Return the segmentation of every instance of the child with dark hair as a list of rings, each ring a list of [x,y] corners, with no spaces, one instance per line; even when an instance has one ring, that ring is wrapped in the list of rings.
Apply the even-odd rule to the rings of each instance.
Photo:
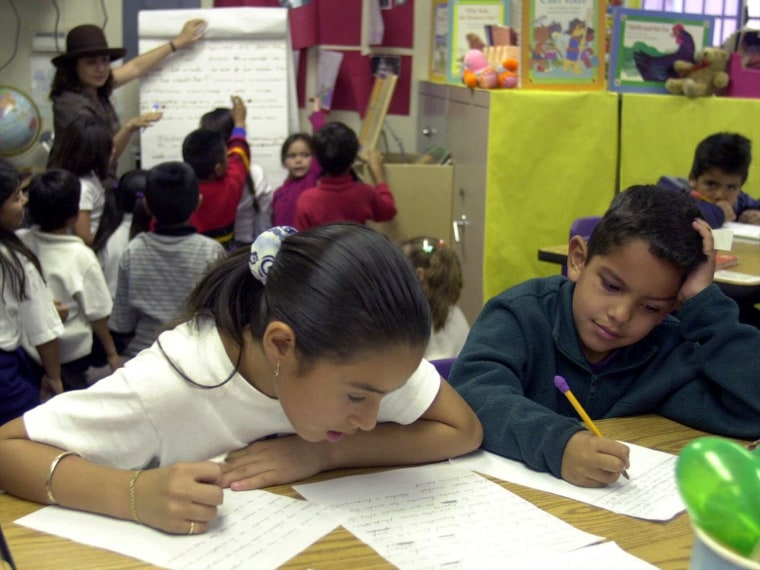
[[[81,185],[81,192],[78,216],[73,230],[88,246],[92,246],[106,207],[107,198],[106,193],[111,190],[104,183],[108,176],[113,144],[113,138],[108,125],[104,120],[94,116],[82,116],[69,123],[62,132],[62,140],[55,155],[50,155],[48,168],[68,170],[79,178]]]
[[[246,184],[237,207],[233,232],[234,236],[234,247],[245,245],[249,246],[255,238],[263,231],[272,227],[272,196],[273,190],[267,179],[261,166],[251,161]],[[234,127],[234,119],[230,108],[217,108],[201,116],[200,128],[220,132],[225,140],[229,140],[232,135]],[[230,152],[238,152],[234,147]]]
[[[751,160],[751,141],[741,134],[721,132],[708,136],[697,145],[688,179],[679,177],[663,177],[657,183],[667,188],[688,191],[694,198],[704,218],[712,228],[719,228],[726,222],[738,221],[744,223],[760,225],[760,200],[753,199],[741,189],[748,177]]]
[[[246,138],[245,124],[247,112],[245,105],[240,97],[232,96],[232,113],[234,124],[232,134],[226,142],[219,130],[198,129],[190,133],[183,142],[182,154],[183,160],[191,166],[198,180],[202,202],[199,208],[193,213],[190,223],[202,234],[213,238],[226,247],[232,246],[237,208],[249,176],[250,160],[250,150]]]
[[[731,437],[756,438],[760,430],[760,382],[748,355],[760,353],[760,329],[739,323],[737,305],[713,283],[716,253],[709,225],[699,217],[699,209],[687,193],[668,192],[657,186],[634,186],[617,195],[587,242],[578,235],[569,240],[568,277],[558,276],[529,280],[496,296],[485,305],[451,371],[451,383],[476,411],[484,426],[484,448],[580,486],[599,487],[613,483],[629,465],[629,449],[622,443],[594,435],[584,428],[569,401],[554,385],[554,375],[561,375],[592,419],[648,414],[658,414],[700,430]]]
[[[39,259],[43,275],[52,293],[68,310],[68,317],[65,321],[63,334],[59,338],[59,350],[62,379],[64,390],[87,388],[86,371],[92,365],[93,332],[104,349],[109,366],[114,370],[122,365],[108,327],[108,320],[112,307],[112,298],[96,255],[79,237],[70,233],[78,217],[80,196],[80,183],[75,175],[65,170],[51,169],[32,178],[28,186],[28,210],[33,227],[16,232],[20,239]],[[41,365],[41,358],[30,339],[22,339],[22,344],[32,360]]]
[[[753,224],[760,224],[760,200],[754,199],[741,190],[747,179],[751,160],[751,141],[740,134],[728,133],[717,133],[706,138],[697,145],[689,178],[689,184],[692,194],[698,201],[698,205],[706,221],[714,228],[721,227],[725,221],[736,221]]]
[[[147,170],[135,169],[122,175],[113,191],[110,195],[113,199],[113,214],[104,217],[96,234],[93,247],[96,251],[112,296],[115,297],[119,263],[129,241],[137,234],[149,230],[151,219],[144,207],[143,200],[147,177]]]
[[[58,338],[63,332],[63,325],[54,305],[53,298],[42,277],[42,271],[38,259],[18,237],[15,232],[24,223],[24,208],[26,200],[20,186],[21,177],[15,167],[8,160],[0,158],[0,301],[0,394],[0,423],[6,422],[32,408],[48,397],[62,391],[58,345]],[[26,336],[38,351],[45,371],[41,382],[33,373],[21,345],[22,334]]]
[[[352,221],[363,224],[370,220],[381,222],[392,220],[396,213],[395,201],[385,180],[382,153],[373,150],[366,153],[370,173],[375,183],[375,187],[357,180],[352,174],[352,166],[358,156],[359,142],[354,131],[341,122],[333,122],[322,127],[315,135],[313,141],[314,152],[322,168],[322,176],[319,180],[316,187],[303,192],[296,205],[295,227],[305,229],[326,223],[341,221]]]
[[[303,132],[288,135],[281,148],[281,163],[288,173],[286,180],[273,194],[272,211],[273,226],[291,226],[295,224],[296,206],[298,198],[306,190],[315,187],[321,173],[320,164],[313,155],[312,136]],[[314,109],[309,118],[312,128],[312,133],[316,133],[326,122],[326,112],[320,108],[319,98],[313,98]]]
[[[140,233],[130,241],[121,258],[113,310],[109,323],[112,330],[122,335],[133,335],[124,351],[125,355],[131,357],[152,344],[163,327],[176,318],[184,300],[210,264],[224,254],[224,248],[214,240],[199,234],[189,222],[200,201],[198,182],[192,168],[184,162],[165,162],[154,167],[147,172],[144,199],[146,210],[154,217],[156,224],[153,232]]]
[[[431,308],[432,320],[432,333],[424,355],[426,359],[431,360],[457,357],[463,347],[469,331],[469,326],[463,313],[456,304],[460,297],[463,285],[461,265],[455,251],[446,245],[443,240],[432,237],[417,237],[402,242],[399,246],[415,268]]]
[[[378,232],[356,224],[334,224],[299,233],[290,228],[273,228],[260,235],[249,250],[241,248],[214,266],[193,291],[185,304],[185,322],[161,334],[156,343],[118,371],[85,391],[63,395],[0,428],[0,464],[13,464],[13,469],[0,470],[0,488],[27,499],[127,519],[175,534],[204,534],[216,516],[226,486],[237,492],[293,482],[323,471],[348,467],[414,464],[439,461],[476,449],[483,436],[476,416],[422,355],[430,333],[430,309],[412,267],[396,246]],[[207,460],[227,452],[224,463]],[[86,422],[87,429],[66,429]]]

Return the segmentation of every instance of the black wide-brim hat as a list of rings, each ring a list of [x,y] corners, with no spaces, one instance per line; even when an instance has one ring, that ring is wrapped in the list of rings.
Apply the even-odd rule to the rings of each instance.
[[[101,28],[95,25],[86,24],[72,28],[68,33],[66,37],[66,52],[57,56],[51,60],[54,66],[58,66],[84,56],[108,55],[111,61],[123,58],[127,51],[124,47],[116,48],[110,48],[107,43],[105,36]]]

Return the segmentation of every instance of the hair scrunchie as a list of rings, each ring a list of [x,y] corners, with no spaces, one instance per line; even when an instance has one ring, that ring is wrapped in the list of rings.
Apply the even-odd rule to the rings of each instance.
[[[278,226],[269,229],[261,233],[255,240],[251,246],[249,262],[249,268],[253,276],[264,285],[266,285],[268,273],[280,249],[283,240],[290,235],[298,232],[295,228],[288,226]]]

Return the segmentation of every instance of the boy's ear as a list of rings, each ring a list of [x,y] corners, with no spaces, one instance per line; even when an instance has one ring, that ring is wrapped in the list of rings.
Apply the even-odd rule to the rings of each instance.
[[[567,276],[572,281],[576,281],[581,275],[586,263],[588,251],[587,242],[582,236],[577,235],[571,238],[568,246],[567,269]]]
[[[199,208],[201,204],[203,199],[203,195],[201,194],[199,194],[197,203],[196,207],[194,211],[197,211]]]
[[[224,162],[220,162],[215,164],[214,169],[214,176],[216,179],[220,179],[224,177],[226,173],[227,169],[227,164]]]
[[[690,189],[693,190],[696,188],[697,181],[695,177],[689,176],[688,180]]]

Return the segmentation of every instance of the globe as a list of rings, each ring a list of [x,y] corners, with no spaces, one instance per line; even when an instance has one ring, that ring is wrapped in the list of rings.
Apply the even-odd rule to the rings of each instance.
[[[10,86],[0,85],[0,157],[12,157],[20,154],[27,150],[35,143],[41,132],[42,124],[40,113],[34,101],[23,92]]]

